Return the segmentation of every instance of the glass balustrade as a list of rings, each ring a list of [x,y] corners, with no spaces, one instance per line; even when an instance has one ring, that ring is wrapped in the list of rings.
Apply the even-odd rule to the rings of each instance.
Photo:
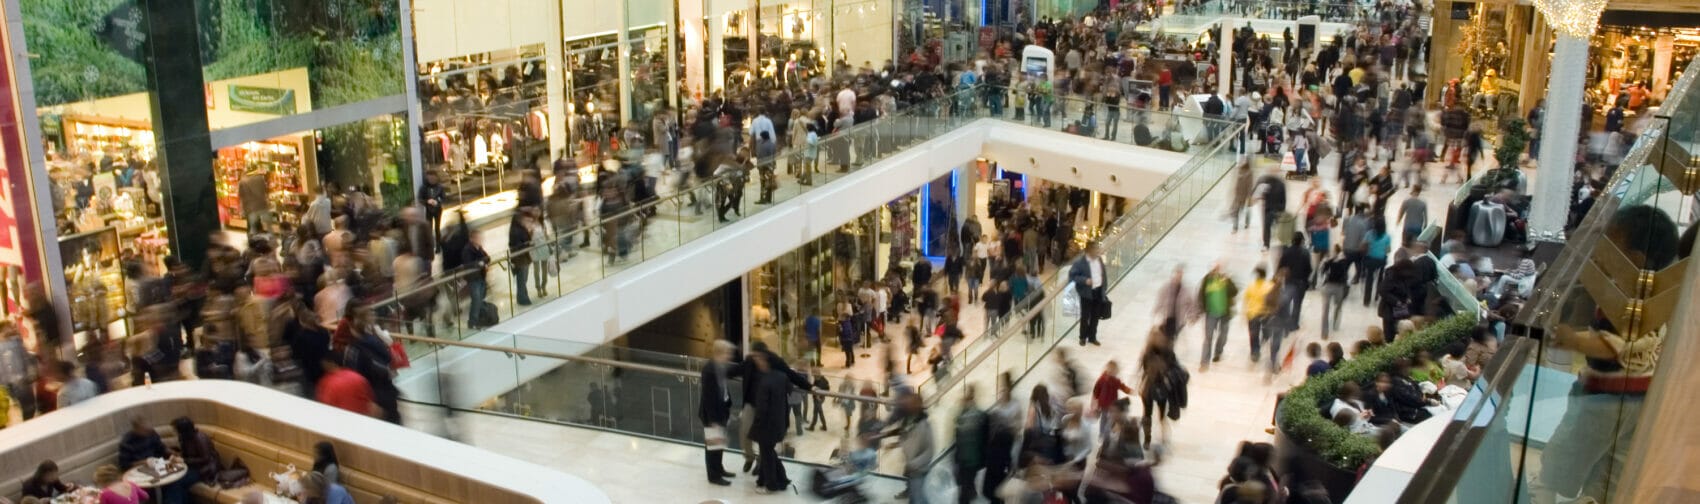
[[[1645,121],[1638,138],[1585,217],[1569,233],[1561,251],[1540,276],[1531,297],[1512,317],[1487,317],[1485,329],[1504,340],[1497,354],[1484,370],[1401,496],[1400,503],[1453,502],[1467,503],[1634,502],[1626,475],[1642,456],[1635,449],[1655,449],[1659,441],[1640,438],[1658,433],[1644,431],[1643,406],[1684,398],[1657,396],[1656,374],[1681,373],[1679,357],[1664,351],[1695,336],[1692,314],[1684,311],[1695,295],[1690,267],[1697,208],[1687,167],[1698,164],[1689,154],[1700,139],[1700,107],[1691,73],[1683,76],[1654,116]]]
[[[497,255],[484,270],[466,268],[440,275],[434,281],[381,300],[375,306],[388,327],[409,334],[459,340],[488,326],[490,320],[470,324],[475,279],[483,279],[482,296],[495,310],[496,323],[577,290],[821,186],[903,150],[983,118],[996,118],[1110,141],[1196,155],[1213,149],[1238,123],[1191,114],[1144,110],[1124,105],[1111,107],[1107,104],[1064,96],[1041,100],[1038,95],[1009,88],[983,86],[905,108],[900,111],[822,138],[817,148],[790,149],[779,152],[773,159],[777,182],[769,204],[755,204],[762,196],[759,176],[751,174],[733,211],[726,212],[727,222],[717,219],[715,205],[731,186],[728,176],[717,176],[646,203],[601,215],[588,225],[552,235],[532,247]],[[529,275],[523,280],[529,303],[520,303],[520,279],[514,274],[516,261],[525,264]],[[1019,116],[1013,104],[1026,103]],[[800,171],[803,166],[813,164],[814,171]],[[547,272],[537,281],[539,268]]]

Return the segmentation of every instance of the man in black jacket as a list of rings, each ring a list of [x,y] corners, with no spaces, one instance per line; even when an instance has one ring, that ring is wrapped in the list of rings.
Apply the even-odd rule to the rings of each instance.
[[[1286,208],[1286,186],[1279,167],[1277,166],[1258,179],[1254,192],[1262,202],[1263,212],[1262,240],[1264,249],[1268,249],[1271,239],[1271,232],[1274,222]]]
[[[1301,231],[1295,231],[1288,246],[1283,249],[1278,262],[1279,269],[1284,269],[1287,273],[1280,295],[1278,314],[1285,330],[1290,331],[1298,329],[1305,293],[1308,289],[1313,270],[1312,258],[1305,245],[1305,234]]]
[[[731,376],[741,377],[744,400],[744,405],[740,414],[740,425],[743,432],[742,443],[745,454],[744,471],[751,472],[756,466],[755,452],[756,441],[753,437],[753,430],[758,418],[762,413],[757,402],[758,388],[764,378],[763,373],[772,373],[780,378],[781,383],[787,382],[806,391],[811,390],[811,384],[806,376],[789,367],[783,359],[771,352],[764,342],[757,341],[751,344],[750,350],[737,369]],[[790,390],[788,386],[783,389],[784,394],[778,404],[779,414],[783,416],[789,415],[788,395]],[[756,359],[758,355],[763,357],[765,369],[760,368]],[[779,429],[781,437],[786,427],[782,425]]]
[[[746,360],[754,373],[745,377],[746,389],[750,391],[746,396],[746,404],[753,409],[748,438],[759,447],[759,462],[756,466],[758,493],[770,493],[782,491],[791,485],[777,451],[778,445],[784,438],[788,429],[790,414],[788,400],[790,386],[786,380],[786,369],[781,369],[772,365],[780,361],[777,357],[763,351],[754,351]]]
[[[443,209],[447,196],[445,187],[440,183],[438,173],[428,170],[425,174],[425,180],[418,191],[417,198],[418,202],[423,208],[432,230],[435,244],[440,244],[442,240],[441,229],[441,220]],[[424,254],[416,250],[415,253],[424,258]]]
[[[721,486],[731,485],[725,478],[736,475],[725,470],[722,462],[726,441],[726,426],[731,414],[730,378],[736,376],[741,369],[731,366],[730,360],[735,349],[734,345],[724,340],[716,340],[710,362],[702,370],[700,379],[701,393],[698,416],[703,425],[705,434],[705,467],[709,483]]]

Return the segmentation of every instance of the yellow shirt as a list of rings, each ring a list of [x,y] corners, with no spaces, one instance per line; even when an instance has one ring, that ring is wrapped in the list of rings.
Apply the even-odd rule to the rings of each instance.
[[[1272,290],[1273,284],[1266,280],[1255,280],[1244,292],[1244,312],[1247,318],[1258,318],[1266,315],[1268,311],[1266,299]]]

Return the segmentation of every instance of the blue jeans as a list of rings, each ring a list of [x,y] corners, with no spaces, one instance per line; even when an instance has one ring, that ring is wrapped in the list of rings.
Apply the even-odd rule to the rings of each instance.
[[[468,281],[468,289],[471,302],[468,314],[470,326],[477,311],[481,310],[487,295],[487,284],[485,278],[476,277]]]
[[[1585,495],[1606,499],[1606,481],[1619,482],[1635,432],[1645,396],[1588,393],[1578,384],[1573,387],[1567,399],[1568,406],[1542,456],[1540,479],[1530,488],[1538,503],[1547,492],[1567,496]]]
[[[524,262],[514,261],[511,263],[513,275],[515,279],[515,292],[517,303],[521,305],[527,305],[531,304],[527,285],[530,280],[528,273],[529,264]]]
[[[1264,329],[1266,333],[1265,337],[1268,341],[1268,345],[1269,353],[1267,361],[1267,369],[1270,374],[1278,373],[1282,359],[1280,354],[1282,343],[1286,335],[1290,332],[1284,324],[1284,321],[1276,321],[1278,322],[1264,324]]]
[[[926,494],[925,486],[926,472],[918,474],[910,474],[906,475],[906,490],[909,504],[925,504],[929,501]]]

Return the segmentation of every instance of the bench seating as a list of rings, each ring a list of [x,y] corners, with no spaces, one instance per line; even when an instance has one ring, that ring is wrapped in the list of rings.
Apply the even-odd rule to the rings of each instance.
[[[160,425],[187,415],[213,441],[226,468],[239,457],[250,470],[251,486],[226,490],[204,481],[192,490],[195,502],[232,504],[253,490],[269,490],[274,481],[269,474],[284,472],[290,464],[303,472],[312,470],[312,446],[321,441],[329,441],[337,447],[342,483],[359,504],[376,504],[391,496],[399,503],[536,503],[536,497],[398,457],[377,449],[366,449],[355,439],[338,439],[303,427],[205,399],[177,398],[140,404],[120,412],[78,419],[69,424],[50,417],[20,425],[17,433],[11,428],[0,433],[0,496],[15,499],[21,497],[21,484],[42,460],[54,460],[60,467],[62,480],[88,484],[98,466],[116,463],[118,442],[132,417],[138,416]],[[177,446],[174,432],[167,424],[157,428],[169,447]],[[51,429],[51,434],[18,439],[25,427]]]

